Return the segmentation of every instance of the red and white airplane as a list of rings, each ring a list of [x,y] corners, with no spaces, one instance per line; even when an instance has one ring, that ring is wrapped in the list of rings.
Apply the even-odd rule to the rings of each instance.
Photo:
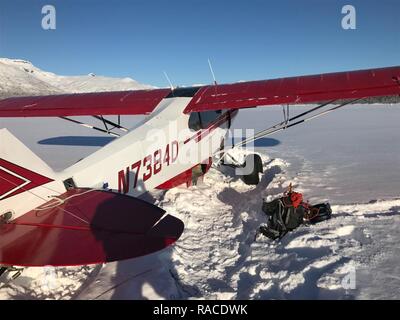
[[[105,132],[115,134],[115,130],[125,130],[125,134],[79,162],[60,172],[55,172],[6,129],[0,129],[0,265],[11,266],[65,266],[101,263],[137,257],[157,251],[175,242],[183,232],[184,226],[180,220],[167,214],[162,209],[137,198],[151,189],[167,189],[191,182],[195,175],[205,174],[218,154],[218,164],[225,154],[220,149],[232,121],[239,109],[275,105],[292,105],[308,103],[320,103],[316,107],[290,118],[287,113],[284,121],[254,136],[252,140],[298,124],[335,110],[354,101],[370,97],[400,95],[400,67],[385,68],[219,85],[215,84],[199,87],[27,97],[10,98],[0,101],[0,117],[58,117]],[[145,120],[129,130],[103,117],[112,115],[147,115]],[[93,116],[103,121],[105,128],[93,127],[70,116]],[[255,166],[244,175],[249,183],[257,183],[260,167]]]

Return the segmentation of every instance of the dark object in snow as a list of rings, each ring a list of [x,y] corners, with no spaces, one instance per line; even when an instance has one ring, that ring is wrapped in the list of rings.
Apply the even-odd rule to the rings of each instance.
[[[330,219],[331,217],[332,211],[329,203],[322,203],[312,206],[308,206],[308,209],[305,215],[305,219],[307,223],[313,224]]]
[[[274,240],[278,238],[282,238],[286,233],[296,228],[303,223],[305,211],[304,207],[301,204],[302,196],[298,193],[291,193],[286,196],[276,199],[270,202],[263,202],[262,209],[268,218],[266,226],[260,226],[259,232],[268,237]],[[297,203],[299,198],[301,203]]]
[[[0,267],[0,277],[7,271],[8,267]]]
[[[302,224],[306,222],[312,224],[326,220],[331,218],[332,211],[329,203],[322,203],[312,206],[307,203],[304,203],[302,194],[293,191],[290,185],[288,192],[282,197],[269,202],[263,202],[262,209],[267,216],[267,224],[260,227],[258,232],[273,240],[282,238],[286,233],[295,229]]]
[[[21,268],[10,266],[0,266],[0,278],[7,272],[11,273],[14,272],[14,273],[8,281],[3,282],[4,285],[6,285],[11,281],[17,279],[21,274],[23,270],[23,268]]]
[[[261,158],[258,154],[251,154],[247,156],[243,165],[244,169],[249,167],[253,170],[248,174],[242,176],[242,180],[245,184],[250,185],[257,185],[260,181],[259,173],[263,173],[263,166]]]

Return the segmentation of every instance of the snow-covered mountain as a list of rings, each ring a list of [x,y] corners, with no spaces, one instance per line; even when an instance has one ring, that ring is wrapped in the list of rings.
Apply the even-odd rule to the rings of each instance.
[[[36,95],[68,93],[75,93],[105,91],[132,90],[153,88],[149,85],[142,84],[130,78],[114,78],[102,76],[98,76],[92,73],[88,75],[78,76],[62,76],[49,72],[44,71],[36,67],[30,62],[17,59],[0,58],[0,99],[13,96]]]

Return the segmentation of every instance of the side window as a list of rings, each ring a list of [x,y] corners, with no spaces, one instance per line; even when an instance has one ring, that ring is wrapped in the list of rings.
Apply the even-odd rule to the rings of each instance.
[[[201,124],[199,114],[200,113],[194,112],[190,114],[189,121],[189,125],[188,123],[189,128],[195,131],[197,131],[201,129]]]
[[[222,112],[221,110],[217,110],[219,111],[215,111],[195,112],[190,114],[189,121],[189,128],[195,131],[199,131],[198,130],[207,128],[214,121],[221,116]]]
[[[222,113],[221,110],[216,110],[218,111],[209,111],[201,112],[200,115],[201,122],[201,126],[204,130],[206,128],[213,122],[218,118],[220,117]]]

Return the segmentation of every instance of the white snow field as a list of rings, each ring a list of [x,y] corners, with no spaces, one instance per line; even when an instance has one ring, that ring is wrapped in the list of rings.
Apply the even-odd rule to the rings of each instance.
[[[11,280],[12,272],[0,279],[0,299],[400,299],[400,169],[400,134],[399,129],[400,105],[355,105],[346,107],[334,113],[261,140],[256,143],[256,151],[262,155],[265,170],[259,186],[248,186],[235,176],[230,168],[212,168],[198,186],[153,192],[145,198],[185,221],[185,231],[174,246],[148,256],[104,265],[66,268],[25,268],[17,279]],[[57,119],[0,119],[0,128],[7,128],[56,170],[65,168],[109,142],[113,138]],[[280,195],[291,182],[312,203],[328,201],[332,204],[333,219],[311,226],[302,226],[287,235],[278,243],[261,236],[255,238],[256,230],[266,220],[261,210],[262,198],[271,199]],[[258,130],[282,120],[282,110],[278,106],[241,111],[233,124],[233,128],[252,128]],[[124,125],[133,125],[140,117],[127,117]],[[291,109],[293,114],[311,107],[298,106]],[[9,91],[19,90],[14,87]]]
[[[349,106],[338,112],[262,140],[256,149],[263,157],[265,171],[259,186],[248,186],[233,175],[232,169],[211,169],[202,183],[189,189],[177,188],[164,192],[155,192],[147,198],[184,221],[185,230],[181,238],[173,247],[145,257],[98,266],[59,268],[26,268],[16,280],[8,281],[10,274],[0,284],[0,299],[185,299],[189,298],[226,299],[400,299],[400,215],[399,180],[400,147],[397,121],[400,117],[400,106],[377,105]],[[59,120],[58,119],[0,119],[0,127],[6,127],[57,170],[100,148],[96,146],[51,145],[63,141],[59,136],[75,136],[78,142],[100,144],[108,142],[110,138]],[[290,182],[312,203],[329,200],[335,212],[332,219],[313,226],[303,226],[285,236],[281,242],[273,242],[262,236],[255,237],[256,228],[266,220],[260,208],[263,198],[272,198],[281,194]],[[242,111],[233,125],[237,128],[257,128],[274,123],[281,118],[281,108],[271,107],[258,110]]]

